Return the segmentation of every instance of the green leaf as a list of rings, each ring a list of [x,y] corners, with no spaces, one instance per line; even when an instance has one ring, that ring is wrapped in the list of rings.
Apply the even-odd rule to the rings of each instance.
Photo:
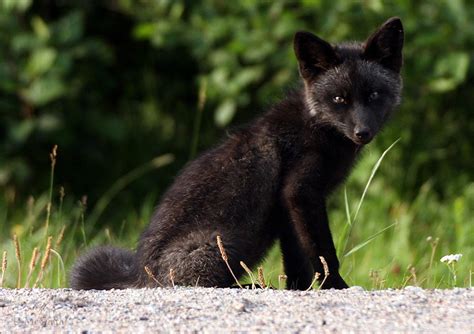
[[[84,34],[84,16],[82,12],[76,10],[65,16],[55,23],[52,28],[54,32],[54,36],[56,37],[58,43],[66,44],[78,42]]]
[[[7,11],[7,12],[12,10],[15,9],[20,12],[22,12],[29,8],[31,5],[32,0],[1,0],[0,3],[0,9]]]
[[[49,77],[36,80],[29,86],[26,90],[22,91],[23,96],[31,103],[37,106],[42,106],[64,94],[65,88],[63,84],[59,78],[53,77]]]
[[[50,31],[47,25],[41,17],[37,16],[36,16],[32,19],[31,24],[34,32],[36,36],[43,40],[48,40],[50,36]]]
[[[429,86],[433,91],[443,93],[455,89],[460,84],[464,82],[468,71],[470,58],[468,52],[453,52],[436,62],[435,69],[436,78],[430,81]]]
[[[17,124],[11,128],[10,129],[10,138],[16,143],[24,143],[28,138],[33,131],[35,126],[35,123],[31,120],[25,120],[22,122]]]
[[[33,78],[42,74],[48,71],[51,67],[56,59],[57,53],[54,49],[50,48],[40,48],[42,49],[35,50],[30,57],[26,68],[26,72],[29,78]]]
[[[156,24],[147,22],[146,23],[142,23],[136,26],[133,30],[133,36],[138,39],[149,39],[154,33],[156,29]]]
[[[215,120],[216,124],[220,127],[223,127],[229,124],[234,116],[236,111],[236,105],[234,100],[228,99],[227,99],[216,109],[215,114]]]

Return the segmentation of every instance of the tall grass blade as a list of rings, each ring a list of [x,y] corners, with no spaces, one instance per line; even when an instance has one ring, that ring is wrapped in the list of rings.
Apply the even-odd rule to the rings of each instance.
[[[347,191],[347,189],[348,188],[344,187],[344,198],[345,208],[347,223],[349,226],[352,225],[350,210],[348,198]]]
[[[381,163],[386,155],[400,140],[400,138],[396,140],[385,150],[377,161],[372,170],[371,174],[367,183],[365,187],[362,195],[360,199],[353,218],[352,221],[353,222],[355,221],[357,217],[361,207],[364,200],[369,187]]]
[[[387,230],[396,225],[397,225],[397,222],[394,223],[388,226],[371,236],[365,241],[359,244],[354,247],[343,256],[346,257],[356,252],[364,247],[371,242],[377,237]]]
[[[88,219],[90,226],[94,226],[97,222],[114,197],[122,190],[128,185],[148,172],[155,169],[160,168],[169,164],[174,161],[174,156],[171,154],[164,154],[134,169],[117,180],[104,194],[98,201],[96,205],[90,215]]]
[[[201,84],[199,90],[197,109],[194,122],[192,142],[190,152],[189,159],[192,160],[196,154],[199,141],[199,137],[201,125],[202,117],[207,96],[207,81],[208,80],[204,79]]]
[[[347,239],[349,230],[352,224],[351,218],[350,209],[347,192],[347,188],[345,186],[344,189],[344,202],[346,214],[346,224],[345,224],[342,232],[339,237],[337,245],[337,254],[340,259],[343,254],[344,250],[345,242]]]
[[[347,233],[345,233],[345,238],[344,245],[339,253],[340,254],[344,254],[347,247],[347,244],[350,238],[352,230],[355,224],[358,214],[363,203],[367,192],[375,175],[381,164],[381,163],[386,155],[400,140],[399,138],[393,142],[382,154],[372,169],[371,174],[365,187],[361,197],[359,200],[356,210],[352,218],[348,220],[350,222]],[[346,201],[346,215],[347,213],[348,201]],[[348,255],[346,254],[344,257]]]
[[[52,249],[51,248],[51,253],[55,255],[57,257],[58,261],[58,275],[57,280],[58,278],[57,285],[59,287],[61,287],[61,278],[64,277],[64,279],[66,274],[65,267],[63,260],[61,256],[56,250]],[[62,270],[62,275],[61,273]]]
[[[58,146],[54,145],[50,154],[51,165],[50,174],[49,194],[48,201],[46,209],[45,233],[45,239],[48,235],[48,232],[50,220],[52,201],[53,194],[54,176],[55,167],[56,163],[57,151]]]

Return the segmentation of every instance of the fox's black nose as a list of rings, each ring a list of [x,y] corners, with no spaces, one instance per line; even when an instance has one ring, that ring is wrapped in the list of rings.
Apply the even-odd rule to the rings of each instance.
[[[366,128],[363,128],[359,129],[355,129],[355,135],[359,141],[364,142],[364,143],[370,141],[371,137],[372,139],[372,134],[370,130]]]

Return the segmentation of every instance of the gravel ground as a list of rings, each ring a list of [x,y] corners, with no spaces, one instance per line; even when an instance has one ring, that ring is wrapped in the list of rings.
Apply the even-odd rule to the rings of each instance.
[[[474,289],[432,290],[410,287],[400,290],[365,291],[358,286],[345,290],[338,290],[301,292],[272,290],[217,289],[199,288],[151,289],[96,291],[75,291],[68,289],[22,289],[18,290],[0,289],[0,332],[132,332],[139,333],[152,331],[175,332],[200,332],[219,333],[231,331],[236,332],[306,333],[325,332],[431,332],[474,333]]]

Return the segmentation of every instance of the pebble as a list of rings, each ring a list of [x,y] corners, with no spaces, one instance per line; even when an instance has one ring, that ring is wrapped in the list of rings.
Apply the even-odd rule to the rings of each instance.
[[[404,290],[415,293],[419,293],[425,291],[421,288],[416,286],[406,286],[404,289]]]

